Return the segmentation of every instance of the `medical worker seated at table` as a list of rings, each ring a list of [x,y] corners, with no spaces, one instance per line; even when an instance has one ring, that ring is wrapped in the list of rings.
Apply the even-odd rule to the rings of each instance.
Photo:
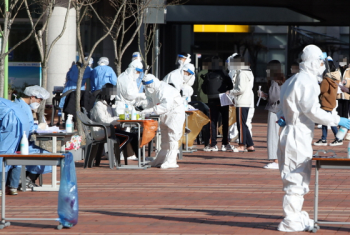
[[[185,111],[182,98],[176,88],[164,82],[160,81],[153,74],[146,74],[143,80],[143,85],[147,91],[146,94],[147,98],[142,105],[145,109],[141,112],[147,114],[153,113],[160,116],[161,142],[161,148],[155,160],[151,162],[151,166],[155,167],[159,167],[163,169],[180,167],[177,164],[177,153],[179,146],[179,141],[182,136],[184,122],[185,120]]]
[[[280,139],[278,156],[279,166],[285,194],[283,200],[284,220],[278,225],[278,230],[286,232],[311,231],[314,226],[314,221],[310,219],[308,213],[302,210],[304,199],[304,195],[309,192],[309,187],[312,164],[311,160],[313,155],[312,142],[315,122],[327,126],[343,126],[350,129],[350,120],[338,116],[321,109],[318,97],[320,93],[320,87],[317,81],[317,77],[325,72],[325,57],[320,49],[314,45],[308,45],[303,50],[301,57],[300,72],[290,78],[282,85],[280,95],[280,105],[281,110],[277,113],[278,117],[284,117],[285,124],[280,134]]]
[[[0,140],[0,153],[14,153],[20,149],[19,145],[24,132],[26,133],[28,140],[30,140],[30,136],[37,127],[34,123],[32,112],[40,106],[40,102],[44,99],[48,99],[50,96],[49,92],[39,86],[29,86],[24,91],[25,96],[12,102],[6,99],[0,98],[0,118],[1,122]],[[17,195],[17,188],[18,188],[21,171],[21,166],[6,166],[6,172],[8,191],[10,195]],[[27,170],[27,186],[34,187],[34,181],[38,178],[39,174],[47,173],[51,172],[52,168],[51,166],[41,166],[26,166]],[[34,145],[34,141],[29,141],[29,153],[48,153],[48,152]]]

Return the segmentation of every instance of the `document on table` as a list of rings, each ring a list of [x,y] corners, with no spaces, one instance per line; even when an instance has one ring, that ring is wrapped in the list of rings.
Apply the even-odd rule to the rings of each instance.
[[[220,93],[219,95],[221,106],[224,106],[233,105],[233,103],[230,97],[225,93]]]
[[[38,129],[37,128],[36,133],[40,134],[41,133],[66,133],[66,130],[61,130],[57,127],[55,126],[51,127],[48,127],[48,128],[44,130]]]

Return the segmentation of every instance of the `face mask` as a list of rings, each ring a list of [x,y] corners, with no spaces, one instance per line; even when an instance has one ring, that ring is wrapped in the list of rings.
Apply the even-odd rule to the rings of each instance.
[[[40,103],[34,102],[29,105],[32,110],[36,110],[38,107],[39,109]]]
[[[317,75],[317,76],[321,76],[322,77],[324,72],[326,68],[325,69],[325,65],[322,65],[319,69]]]
[[[185,63],[183,61],[179,59],[178,61],[179,65],[183,65]]]
[[[134,74],[133,78],[135,82],[138,78],[139,78],[140,74]]]

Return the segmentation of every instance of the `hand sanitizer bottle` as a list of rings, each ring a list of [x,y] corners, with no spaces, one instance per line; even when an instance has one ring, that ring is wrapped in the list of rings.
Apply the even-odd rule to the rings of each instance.
[[[73,115],[69,114],[68,113],[68,118],[66,122],[66,132],[68,133],[72,133],[73,131],[73,119],[72,121]]]
[[[20,144],[20,151],[22,155],[28,155],[29,153],[29,144],[28,139],[26,135],[25,131],[24,131]]]

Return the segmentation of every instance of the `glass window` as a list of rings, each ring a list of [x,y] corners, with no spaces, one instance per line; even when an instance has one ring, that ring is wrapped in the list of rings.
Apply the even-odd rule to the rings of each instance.
[[[268,41],[269,46],[274,46],[287,45],[287,35],[285,34],[276,34],[274,35],[269,35],[269,43]]]

